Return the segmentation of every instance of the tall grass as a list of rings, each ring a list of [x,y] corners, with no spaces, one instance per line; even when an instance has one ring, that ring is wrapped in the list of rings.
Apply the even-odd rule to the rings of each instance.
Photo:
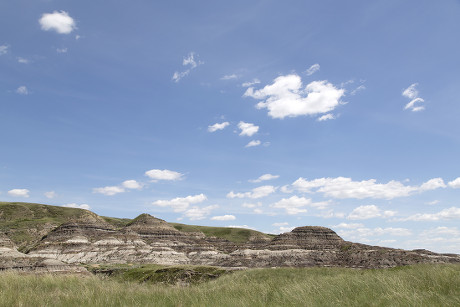
[[[240,306],[418,306],[460,306],[460,265],[419,265],[407,267],[383,270],[358,270],[338,268],[302,268],[256,269],[236,272],[222,277],[216,280],[195,286],[185,287],[125,282],[94,276],[50,275],[20,275],[9,272],[0,274],[0,306]]]

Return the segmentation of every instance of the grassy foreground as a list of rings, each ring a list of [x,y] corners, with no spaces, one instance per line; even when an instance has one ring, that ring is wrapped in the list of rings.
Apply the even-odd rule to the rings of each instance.
[[[132,282],[122,282],[108,278],[101,278],[97,276],[21,275],[9,272],[0,274],[0,306],[460,306],[460,265],[419,265],[385,270],[358,270],[338,268],[319,268],[297,269],[284,268],[274,269],[256,269],[237,272],[223,276],[216,280],[194,286],[184,287]]]

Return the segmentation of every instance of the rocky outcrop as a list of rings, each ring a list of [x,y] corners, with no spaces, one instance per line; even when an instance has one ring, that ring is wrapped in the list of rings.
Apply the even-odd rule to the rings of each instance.
[[[271,239],[256,236],[243,243],[237,243],[215,237],[208,237],[200,232],[183,232],[176,229],[166,222],[146,214],[142,214],[124,227],[117,229],[96,216],[91,216],[63,224],[52,231],[39,242],[29,253],[29,257],[54,259],[66,263],[152,263],[168,265],[183,264],[208,265],[227,267],[268,267],[287,266],[296,267],[319,266],[337,266],[361,268],[379,268],[418,263],[460,263],[460,256],[436,254],[426,251],[409,251],[364,245],[345,241],[329,228],[314,226],[298,227],[288,233],[278,235]]]
[[[12,270],[24,272],[43,273],[87,273],[86,269],[80,266],[72,265],[55,259],[51,259],[40,257],[36,257],[19,252],[18,251],[10,239],[4,234],[0,232],[0,271]]]

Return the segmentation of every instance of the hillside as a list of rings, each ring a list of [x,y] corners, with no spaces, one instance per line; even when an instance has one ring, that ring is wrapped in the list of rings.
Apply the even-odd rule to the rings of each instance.
[[[100,216],[90,211],[82,209],[47,205],[43,204],[16,202],[0,202],[0,231],[6,234],[14,243],[20,251],[27,251],[52,230],[65,223],[91,218],[104,221],[112,226],[116,229],[120,229],[132,223],[135,219],[119,218]],[[274,236],[248,229],[217,227],[201,226],[189,225],[177,223],[168,223],[176,229],[183,232],[198,232],[207,237],[215,237],[224,239],[238,243],[244,243],[254,238],[270,239]]]
[[[298,227],[289,232],[274,236],[247,229],[199,226],[170,223],[145,213],[133,219],[123,219],[103,217],[87,210],[26,203],[0,203],[0,270],[13,269],[51,271],[78,271],[79,264],[148,264],[182,266],[186,265],[223,267],[227,268],[300,267],[320,266],[325,267],[384,268],[421,263],[460,263],[460,255],[438,254],[423,250],[409,251],[362,244],[345,241],[331,229],[319,226],[308,226]]]

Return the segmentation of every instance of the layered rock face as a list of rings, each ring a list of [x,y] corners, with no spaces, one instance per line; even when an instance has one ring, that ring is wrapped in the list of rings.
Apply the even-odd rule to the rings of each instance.
[[[19,252],[17,250],[15,246],[9,238],[4,234],[0,232],[0,271],[11,270],[26,272],[31,272],[38,273],[36,272],[71,273],[87,273],[86,269],[82,267],[68,264],[55,259],[52,259],[40,257],[36,257]]]
[[[309,266],[337,266],[367,268],[377,268],[418,263],[449,262],[460,263],[460,256],[435,254],[424,251],[408,251],[357,244],[345,241],[330,229],[324,227],[308,226],[295,228],[292,232],[279,235],[272,239],[255,237],[244,243],[237,243],[214,237],[206,237],[202,232],[181,232],[164,221],[143,213],[124,228],[116,229],[101,218],[93,216],[66,223],[53,230],[45,237],[29,252],[28,256],[54,259],[67,263],[154,263],[167,265],[180,264],[212,265],[227,267],[263,267],[286,266],[302,267]]]

